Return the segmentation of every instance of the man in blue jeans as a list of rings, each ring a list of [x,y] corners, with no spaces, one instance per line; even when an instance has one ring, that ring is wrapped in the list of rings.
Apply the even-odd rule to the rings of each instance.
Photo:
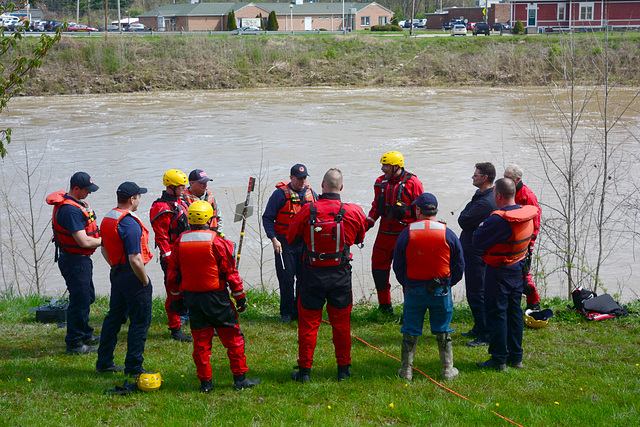
[[[111,267],[110,279],[111,283],[110,309],[103,322],[101,342],[98,351],[98,359],[96,363],[96,372],[100,373],[124,371],[128,375],[136,376],[147,372],[143,367],[143,356],[147,334],[151,320],[152,298],[152,286],[144,266],[153,258],[148,245],[149,232],[135,213],[140,203],[141,195],[147,192],[147,188],[142,188],[133,182],[124,182],[116,190],[118,205],[106,215],[101,224],[103,235],[103,255]],[[117,341],[117,336],[123,322],[128,318],[130,322],[127,343],[127,353],[124,367],[114,363],[114,352]]]
[[[393,267],[397,280],[405,287],[404,323],[401,329],[403,340],[401,350],[402,360],[398,375],[409,382],[413,379],[413,365],[418,337],[422,335],[425,315],[429,309],[431,333],[435,335],[438,343],[443,379],[452,380],[458,376],[458,370],[453,367],[452,341],[449,334],[455,331],[449,327],[453,312],[451,288],[461,280],[464,269],[464,261],[462,247],[456,235],[442,223],[435,221],[438,203],[436,197],[429,193],[423,193],[412,203],[416,208],[417,221],[410,224],[408,228],[402,231],[397,241],[394,252]]]

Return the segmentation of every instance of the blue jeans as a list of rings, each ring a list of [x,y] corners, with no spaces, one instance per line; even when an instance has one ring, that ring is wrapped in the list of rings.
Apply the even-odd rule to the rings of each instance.
[[[522,342],[524,322],[521,301],[523,288],[522,271],[523,260],[509,267],[497,267],[487,266],[485,285],[485,304],[487,324],[490,345],[488,350],[494,360],[499,363],[511,362],[516,363],[521,362],[523,353]]]
[[[282,259],[280,254],[274,253],[277,278],[279,282],[280,296],[280,316],[290,316],[297,319],[297,305],[300,282],[300,278],[302,274],[302,264],[303,244],[293,246],[289,244],[284,236],[276,235],[276,238],[280,241],[282,248]],[[284,261],[285,268],[282,266]]]
[[[453,306],[452,295],[450,291],[450,287],[437,287],[433,293],[428,293],[424,287],[406,287],[404,298],[404,323],[401,329],[401,333],[416,336],[421,336],[423,332],[423,325],[427,308],[429,311],[429,321],[432,334],[451,333],[455,331],[449,327],[453,313]]]
[[[103,323],[102,332],[96,365],[97,370],[105,369],[114,364],[114,352],[117,342],[117,337],[122,325],[128,317],[130,323],[127,339],[127,354],[125,360],[125,373],[137,373],[143,370],[143,356],[147,334],[151,322],[152,302],[152,284],[144,287],[133,271],[129,270],[124,271],[112,272],[110,276],[111,286],[110,309]]]
[[[485,308],[485,275],[486,265],[482,259],[482,253],[466,247],[464,251],[465,271],[465,284],[467,300],[474,319],[474,325],[471,331],[477,335],[480,340],[488,341]]]
[[[95,291],[92,276],[93,266],[90,256],[70,254],[64,250],[60,250],[59,253],[58,265],[67,287],[69,294],[69,306],[67,312],[67,332],[65,340],[68,347],[75,347],[82,344],[82,340],[91,338],[93,333],[93,329],[89,324],[90,305],[95,301]]]

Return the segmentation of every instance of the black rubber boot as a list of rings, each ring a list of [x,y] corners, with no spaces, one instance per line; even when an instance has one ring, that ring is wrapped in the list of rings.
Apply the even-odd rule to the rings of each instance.
[[[310,379],[310,368],[308,368],[298,367],[298,370],[293,372],[291,376],[293,380],[297,381],[298,382],[305,383],[309,381]]]
[[[171,338],[177,341],[186,342],[192,342],[193,338],[187,335],[182,332],[181,327],[170,329],[171,333]]]
[[[252,387],[260,383],[260,379],[247,379],[244,374],[238,376],[234,376],[234,389],[237,390],[243,390],[243,389]]]
[[[94,336],[87,338],[86,338],[82,340],[85,345],[90,346],[96,345],[99,344],[100,340],[100,336],[95,336],[94,334]]]
[[[77,355],[84,354],[97,353],[98,349],[98,346],[89,346],[81,342],[80,343],[74,346],[67,346],[66,350],[66,354],[69,355]]]
[[[343,366],[338,366],[338,381],[343,381],[349,378],[351,376],[350,365],[351,364]]]
[[[383,314],[390,315],[394,315],[394,310],[391,303],[387,304],[379,304],[379,309]]]
[[[212,380],[208,380],[206,381],[201,381],[200,390],[200,391],[204,393],[208,393],[212,391],[213,389]]]

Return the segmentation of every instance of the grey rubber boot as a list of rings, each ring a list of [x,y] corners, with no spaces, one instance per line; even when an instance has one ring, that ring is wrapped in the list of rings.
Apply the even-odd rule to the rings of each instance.
[[[453,359],[452,340],[449,333],[445,333],[443,334],[437,334],[436,338],[438,343],[439,352],[442,369],[442,378],[445,380],[452,380],[458,377],[459,372],[453,365]]]
[[[417,344],[418,337],[406,334],[403,334],[403,339],[401,349],[401,367],[398,371],[398,375],[405,380],[411,382],[413,378],[413,363],[415,355]]]

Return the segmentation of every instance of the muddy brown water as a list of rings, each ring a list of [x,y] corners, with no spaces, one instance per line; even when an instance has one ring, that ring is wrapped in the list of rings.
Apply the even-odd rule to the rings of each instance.
[[[31,167],[35,166],[34,203],[39,230],[45,228],[51,212],[43,197],[50,192],[67,188],[69,178],[76,170],[88,171],[100,188],[87,199],[101,219],[115,204],[115,190],[122,181],[132,180],[149,189],[137,213],[149,225],[149,207],[162,191],[162,174],[175,167],[187,173],[196,168],[204,169],[214,180],[209,184],[223,212],[225,235],[237,242],[241,224],[233,222],[234,205],[244,201],[249,176],[260,178],[253,197],[256,213],[248,221],[239,271],[248,288],[277,289],[271,244],[259,230],[258,218],[276,183],[288,178],[290,166],[299,162],[308,165],[311,186],[319,193],[323,172],[334,166],[344,173],[343,200],[359,204],[367,214],[373,195],[373,181],[381,174],[379,160],[384,151],[395,150],[403,152],[406,168],[419,176],[426,190],[438,196],[441,217],[458,234],[457,217],[475,191],[470,179],[476,162],[492,161],[500,174],[509,163],[519,163],[525,170],[524,180],[542,201],[552,191],[543,173],[537,152],[526,135],[535,116],[549,142],[559,141],[563,131],[549,105],[548,93],[541,89],[349,89],[315,88],[299,89],[175,92],[13,98],[3,116],[3,126],[13,126],[13,139],[8,157],[2,162],[3,187],[17,208],[27,209],[24,180],[25,143]],[[640,287],[634,265],[632,241],[621,242],[605,263],[602,276],[609,292],[620,292],[625,300],[637,297]],[[353,247],[354,298],[376,300],[370,273],[370,257],[376,229],[369,231],[363,249]],[[65,288],[49,247],[46,254],[44,285],[48,295],[61,295]],[[99,254],[94,254],[94,281],[98,294],[109,294],[108,266]],[[542,296],[566,296],[566,286],[562,275],[551,275]],[[161,269],[155,258],[147,267],[156,295],[164,295]],[[12,281],[9,254],[5,245],[3,259],[5,285]],[[9,225],[3,205],[0,227],[4,243],[8,242]],[[625,120],[626,129],[637,130],[637,117],[631,113]],[[622,132],[614,136],[631,150],[637,150]],[[464,299],[464,284],[454,287],[455,300]],[[14,238],[20,252],[30,256],[20,237]],[[400,286],[394,280],[394,298],[401,300]],[[31,277],[20,277],[22,289],[28,288]],[[550,271],[553,262],[550,256],[546,268]]]

